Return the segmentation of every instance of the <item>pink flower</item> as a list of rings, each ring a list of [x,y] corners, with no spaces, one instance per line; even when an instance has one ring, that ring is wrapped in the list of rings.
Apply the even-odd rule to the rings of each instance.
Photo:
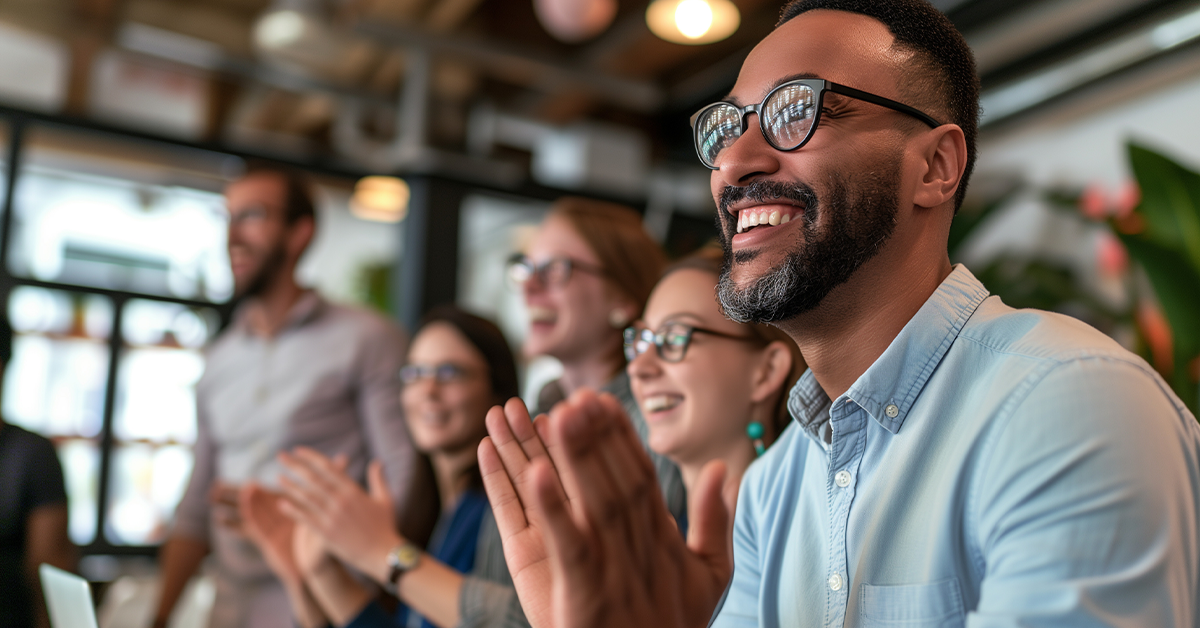
[[[1098,183],[1093,183],[1085,188],[1081,194],[1078,201],[1081,213],[1088,218],[1095,220],[1103,220],[1107,214],[1108,201],[1106,191],[1102,185]]]
[[[1097,241],[1096,250],[1098,268],[1103,275],[1109,277],[1119,277],[1127,271],[1129,264],[1128,254],[1124,246],[1115,236],[1108,232],[1103,232]]]
[[[1128,181],[1119,189],[1114,200],[1114,205],[1112,215],[1119,219],[1127,218],[1141,202],[1141,195],[1140,188],[1136,181]]]

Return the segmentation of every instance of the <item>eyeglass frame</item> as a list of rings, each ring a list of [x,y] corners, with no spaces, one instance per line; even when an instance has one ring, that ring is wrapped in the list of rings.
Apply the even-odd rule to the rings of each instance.
[[[668,321],[659,327],[663,329],[674,324],[688,329],[687,333],[681,347],[681,352],[679,358],[674,360],[668,358],[662,353],[666,335],[665,331],[655,331],[648,328],[631,325],[622,332],[624,352],[627,362],[631,362],[639,356],[647,352],[649,348],[640,352],[636,351],[636,342],[641,341],[652,344],[658,357],[667,363],[679,363],[686,357],[687,351],[690,346],[695,332],[700,332],[727,339],[751,342],[757,342],[762,339],[752,336],[739,336],[678,321]],[[651,334],[652,340],[644,337],[645,332]],[[637,352],[631,356],[631,350]]]
[[[565,256],[553,256],[535,265],[530,258],[522,253],[516,253],[509,257],[506,263],[506,279],[519,286],[528,282],[531,278],[536,277],[543,286],[554,287],[565,285],[570,279],[574,271],[578,270],[602,277],[608,277],[608,273],[602,267]],[[554,263],[566,263],[565,275],[561,282],[553,283],[546,280],[545,276],[549,266]],[[525,280],[518,280],[512,276],[512,268],[518,265],[526,266],[531,272]]]
[[[445,384],[465,380],[477,373],[479,369],[450,362],[444,362],[435,364],[406,364],[399,369],[396,375],[403,386],[409,386],[424,380],[432,378],[437,384]],[[410,381],[406,381],[405,372],[415,368],[418,372],[418,376]],[[443,369],[454,370],[454,374],[447,377],[442,376]]]
[[[758,117],[760,132],[771,147],[782,152],[791,152],[799,149],[809,142],[819,124],[823,107],[823,99],[826,92],[831,92],[887,108],[913,117],[933,128],[943,125],[934,118],[917,109],[894,100],[823,79],[813,78],[801,78],[784,82],[772,89],[760,102],[742,107],[727,101],[714,102],[700,109],[688,119],[692,128],[693,144],[700,161],[710,170],[719,170],[719,167],[708,163],[703,156],[697,129],[697,123],[705,113],[718,106],[725,105],[733,108],[739,112],[742,127],[738,139],[748,130],[747,114],[754,113]],[[780,147],[774,143],[765,128],[765,123],[760,111],[762,104],[770,100],[777,91],[797,84],[803,85],[815,91],[814,103],[815,113],[806,135],[796,146],[788,148]]]

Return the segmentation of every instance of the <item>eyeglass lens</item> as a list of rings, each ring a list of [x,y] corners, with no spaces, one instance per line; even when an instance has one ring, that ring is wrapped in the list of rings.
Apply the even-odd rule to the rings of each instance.
[[[627,360],[631,361],[654,346],[660,358],[669,362],[677,362],[683,359],[692,336],[692,328],[678,323],[666,325],[660,332],[654,332],[648,329],[629,328],[625,330],[625,352]]]
[[[572,261],[565,258],[551,258],[538,264],[527,258],[521,257],[511,261],[508,270],[509,279],[517,285],[522,285],[535,276],[543,284],[549,286],[558,286],[564,284],[570,277],[572,269]]]
[[[413,384],[423,379],[432,378],[439,383],[445,383],[462,379],[466,372],[464,368],[452,363],[445,363],[436,365],[412,364],[403,366],[399,373],[402,384]]]
[[[791,150],[802,144],[810,133],[816,114],[816,91],[811,87],[800,82],[783,86],[771,93],[760,106],[760,125],[769,141],[774,147],[785,150]],[[721,152],[736,141],[742,133],[742,115],[740,110],[730,104],[720,103],[705,111],[696,128],[700,156],[708,166],[715,166]]]

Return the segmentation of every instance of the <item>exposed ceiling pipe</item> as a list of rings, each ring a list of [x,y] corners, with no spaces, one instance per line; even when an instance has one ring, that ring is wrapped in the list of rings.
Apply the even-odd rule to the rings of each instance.
[[[590,93],[605,101],[636,111],[648,113],[657,110],[665,101],[664,91],[652,82],[622,78],[589,68],[581,67],[555,59],[452,35],[433,35],[413,29],[364,22],[356,27],[355,31],[386,45],[404,48],[421,47],[436,55],[462,59],[499,77],[533,87],[553,84],[557,88],[570,88]]]

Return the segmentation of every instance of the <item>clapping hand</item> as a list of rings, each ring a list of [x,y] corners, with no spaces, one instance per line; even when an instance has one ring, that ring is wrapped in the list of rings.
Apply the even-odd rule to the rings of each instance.
[[[309,527],[333,554],[358,570],[382,583],[386,582],[390,571],[386,563],[386,553],[403,541],[395,528],[392,501],[384,479],[381,464],[375,460],[368,468],[369,493],[365,491],[345,473],[346,462],[343,456],[331,459],[312,449],[300,447],[290,454],[280,453],[279,460],[291,474],[282,476],[280,481],[286,500],[281,507],[283,511],[297,521]]]
[[[504,545],[506,559],[525,613],[535,628],[692,628],[706,625],[732,573],[727,511],[720,494],[724,473],[723,462],[712,462],[703,469],[690,497],[690,534],[685,544],[661,497],[654,470],[620,404],[612,397],[582,389],[533,423],[519,399],[491,410],[486,418],[489,436],[479,447],[480,467]]]

